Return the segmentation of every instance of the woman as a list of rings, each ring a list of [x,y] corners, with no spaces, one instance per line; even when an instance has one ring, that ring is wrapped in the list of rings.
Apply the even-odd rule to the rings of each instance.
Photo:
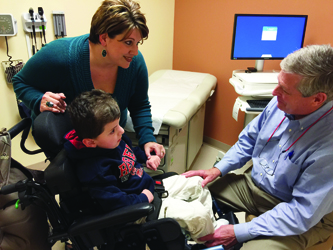
[[[148,89],[148,71],[143,57],[138,49],[138,45],[148,38],[149,30],[147,26],[145,17],[140,11],[140,5],[132,0],[105,0],[93,16],[91,24],[90,34],[72,38],[63,38],[49,43],[33,56],[29,60],[24,67],[13,79],[14,90],[17,96],[32,112],[33,119],[41,112],[47,111],[58,112],[65,112],[67,106],[79,93],[93,89],[101,89],[111,94],[117,101],[121,110],[120,126],[124,127],[127,119],[127,110],[129,110],[140,145],[143,146],[148,157],[153,150],[160,158],[164,157],[165,151],[162,145],[157,144],[153,132],[150,107],[147,93]]]

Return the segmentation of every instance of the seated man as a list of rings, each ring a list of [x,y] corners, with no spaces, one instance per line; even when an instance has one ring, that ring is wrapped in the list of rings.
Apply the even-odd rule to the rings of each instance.
[[[212,169],[186,172],[185,176],[203,176],[202,186],[209,184],[209,188],[212,194],[221,206],[225,205],[236,211],[243,211],[258,216],[251,221],[243,224],[221,226],[212,234],[200,239],[207,242],[206,246],[222,245],[229,247],[238,242],[245,242],[242,249],[304,249],[326,240],[333,232],[333,148],[333,48],[328,45],[313,45],[301,49],[287,56],[281,63],[281,71],[278,76],[278,84],[273,93],[274,97],[262,113],[257,117],[240,133],[238,141]],[[232,170],[239,169],[252,158],[253,167],[242,175],[228,174]]]
[[[149,175],[145,173],[139,161],[147,161],[147,165],[156,170],[160,162],[160,158],[154,155],[147,159],[145,153],[139,148],[132,148],[130,139],[123,135],[124,129],[119,126],[120,111],[116,101],[108,94],[100,90],[94,90],[80,94],[67,108],[74,127],[66,136],[65,148],[70,159],[75,163],[77,175],[82,184],[88,187],[92,197],[96,199],[104,211],[111,211],[128,205],[146,202],[152,203],[154,196],[154,181]],[[162,202],[159,218],[174,218],[191,236],[195,240],[200,237],[213,233],[218,224],[215,220],[212,211],[212,200],[208,188],[201,188],[202,179],[198,177],[187,179],[183,176],[176,175],[163,180],[165,187],[169,194]],[[225,224],[225,220],[219,220],[219,226],[221,222]]]

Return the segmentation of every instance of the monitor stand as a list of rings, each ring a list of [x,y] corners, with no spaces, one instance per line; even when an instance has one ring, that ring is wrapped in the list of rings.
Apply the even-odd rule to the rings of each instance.
[[[256,60],[255,63],[255,67],[257,71],[258,72],[262,72],[263,71],[264,61],[265,60]]]
[[[234,70],[232,73],[232,77],[228,80],[234,87],[237,94],[244,96],[272,96],[272,92],[278,83],[278,76],[279,72],[274,71],[266,72],[258,72],[248,73],[244,70]]]

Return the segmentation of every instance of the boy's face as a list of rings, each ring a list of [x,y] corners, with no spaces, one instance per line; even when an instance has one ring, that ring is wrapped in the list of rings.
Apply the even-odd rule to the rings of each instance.
[[[117,147],[121,140],[123,132],[124,134],[124,130],[119,124],[119,118],[114,121],[109,123],[104,126],[104,130],[97,138],[93,139],[95,145],[94,147],[104,148],[109,149],[113,149]]]

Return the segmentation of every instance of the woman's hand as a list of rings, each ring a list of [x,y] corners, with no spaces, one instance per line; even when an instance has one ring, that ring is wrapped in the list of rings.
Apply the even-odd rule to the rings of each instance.
[[[201,184],[202,186],[203,187],[204,187],[209,183],[216,179],[217,177],[221,175],[221,173],[219,169],[214,167],[212,168],[207,170],[203,170],[189,171],[182,174],[182,175],[186,177],[186,178],[194,176],[200,176],[204,179]]]
[[[146,161],[146,167],[149,169],[156,171],[158,167],[159,166],[161,161],[160,157],[156,156],[157,155],[152,155],[151,158]]]
[[[155,153],[155,155],[159,156],[160,160],[161,159],[165,156],[165,150],[163,146],[155,142],[149,142],[144,145],[144,150],[146,155],[149,161],[151,154],[150,154],[153,150]]]
[[[62,93],[58,93],[46,92],[43,96],[41,100],[40,108],[40,112],[49,111],[51,111],[57,113],[64,113],[66,109],[67,105],[65,101],[63,100],[66,98],[64,94]]]

